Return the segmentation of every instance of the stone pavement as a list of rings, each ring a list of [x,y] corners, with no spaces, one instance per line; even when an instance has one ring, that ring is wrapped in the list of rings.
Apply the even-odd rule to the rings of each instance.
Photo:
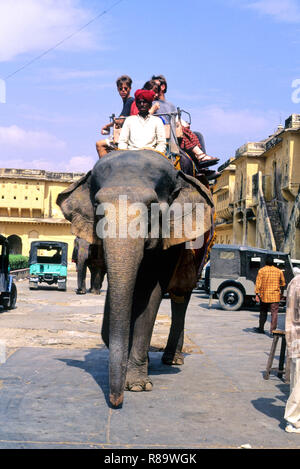
[[[124,408],[115,410],[108,406],[108,352],[100,339],[100,331],[105,292],[98,296],[91,295],[79,296],[75,294],[75,274],[71,272],[67,293],[46,287],[37,291],[29,291],[27,281],[17,282],[18,296],[17,308],[9,312],[0,312],[0,339],[6,343],[7,362],[0,364],[0,448],[75,448],[136,449],[140,448],[158,450],[168,448],[238,448],[245,444],[255,448],[300,448],[300,435],[285,433],[284,410],[290,387],[273,372],[267,381],[263,376],[272,340],[268,335],[254,334],[251,329],[258,324],[258,311],[254,309],[231,312],[220,310],[217,300],[209,309],[207,296],[199,291],[193,293],[186,321],[185,365],[181,367],[168,367],[159,361],[169,330],[169,300],[163,300],[156,323],[150,354],[150,373],[155,387],[151,393],[125,393]],[[279,327],[284,326],[284,313],[280,313]],[[278,364],[278,349],[274,365]]]

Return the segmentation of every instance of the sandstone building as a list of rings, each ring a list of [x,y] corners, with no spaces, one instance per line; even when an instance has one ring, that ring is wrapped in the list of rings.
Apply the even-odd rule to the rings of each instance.
[[[292,258],[300,259],[300,114],[293,114],[285,122],[285,126],[280,126],[274,134],[259,142],[250,142],[238,148],[235,155],[218,169],[221,173],[214,186],[214,199],[216,210],[216,242],[224,244],[240,244],[289,252]],[[58,173],[39,170],[9,169],[0,169],[0,234],[8,237],[12,252],[28,255],[31,242],[35,240],[59,240],[69,243],[69,261],[73,247],[74,237],[71,233],[71,225],[64,218],[56,202],[57,195],[84,174],[78,173]]]
[[[69,261],[71,258],[73,247],[74,237],[71,233],[71,226],[69,222],[65,220],[60,209],[56,204],[57,195],[75,181],[79,179],[82,175],[81,173],[58,173],[39,170],[9,169],[0,169],[0,233],[9,239],[10,248],[12,253],[18,254],[29,255],[30,245],[32,241],[39,240],[55,240],[67,242],[69,246],[68,253]]]
[[[216,231],[217,237],[216,242],[222,244],[233,244],[233,206],[235,182],[235,170],[234,159],[233,157],[219,168],[220,175],[216,181],[214,188],[213,196],[217,217],[216,222],[217,226]]]
[[[262,141],[248,143],[237,149],[235,157],[228,161],[220,168],[221,174],[214,187],[214,199],[216,207],[217,221],[217,242],[240,244],[276,250],[282,250],[290,253],[292,258],[300,259],[300,115],[294,113],[285,122],[285,126],[279,126],[275,133]]]

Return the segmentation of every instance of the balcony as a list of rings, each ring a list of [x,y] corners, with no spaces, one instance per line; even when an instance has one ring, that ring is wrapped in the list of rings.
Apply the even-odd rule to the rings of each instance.
[[[236,150],[236,158],[242,156],[246,155],[249,156],[258,156],[265,152],[265,143],[263,142],[249,142],[240,147]]]
[[[282,142],[283,139],[280,137],[276,136],[274,137],[267,142],[266,141],[265,148],[266,146],[266,151],[267,151],[274,147],[278,144]]]
[[[44,170],[24,169],[4,168],[0,168],[0,178],[8,179],[8,178],[12,179],[14,178],[32,180],[44,181],[48,181],[69,182],[67,183],[73,182],[81,178],[86,173],[80,173],[76,172],[72,173],[56,172],[52,172]]]
[[[226,222],[227,222],[233,218],[233,204],[228,204],[227,208],[223,208],[219,210],[216,211],[217,216],[219,219],[226,220]]]

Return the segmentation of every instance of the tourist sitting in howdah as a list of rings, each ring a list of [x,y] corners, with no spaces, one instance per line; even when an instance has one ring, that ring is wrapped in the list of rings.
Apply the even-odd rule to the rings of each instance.
[[[143,87],[135,92],[135,99],[130,96],[132,81],[126,74],[117,80],[117,86],[119,93],[123,100],[124,106],[119,118],[113,120],[102,128],[102,133],[110,132],[110,128],[114,127],[114,135],[104,140],[97,142],[97,151],[100,158],[113,150],[127,150],[150,149],[166,154],[178,153],[179,165],[177,160],[176,167],[187,173],[197,177],[205,176],[208,180],[217,178],[220,173],[207,168],[218,163],[219,159],[206,154],[202,134],[190,130],[190,125],[181,118],[181,113],[172,103],[165,101],[165,94],[167,90],[167,82],[163,75],[153,75],[152,79],[146,82]],[[165,138],[169,131],[168,139]]]
[[[124,123],[120,134],[118,148],[121,150],[137,150],[143,148],[152,149],[164,153],[166,149],[166,140],[164,126],[162,122],[159,118],[149,114],[155,95],[154,91],[150,90],[137,90],[135,93],[135,100],[138,111],[138,115],[133,115],[127,118]]]
[[[119,94],[122,99],[123,103],[123,108],[120,114],[120,118],[117,122],[118,125],[121,126],[123,122],[122,117],[126,117],[130,115],[131,106],[134,100],[135,99],[130,96],[132,84],[132,80],[128,75],[123,75],[117,79],[116,83]],[[96,146],[97,151],[100,158],[105,155],[110,151],[116,150],[117,148],[113,141],[113,138],[109,137],[102,140],[97,141]],[[112,128],[115,122],[110,122],[102,127],[101,132],[102,135],[108,135],[110,132],[111,126]]]

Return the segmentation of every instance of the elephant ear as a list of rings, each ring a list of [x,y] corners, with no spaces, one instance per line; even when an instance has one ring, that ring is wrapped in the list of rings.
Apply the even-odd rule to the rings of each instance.
[[[91,177],[91,170],[86,175],[74,183],[58,195],[56,202],[61,209],[65,218],[71,222],[72,226],[71,230],[74,235],[86,240],[90,243],[96,243],[97,239],[95,231],[94,206],[91,197],[90,183]]]
[[[212,229],[213,225],[214,205],[211,192],[205,185],[193,177],[186,174],[178,170],[178,185],[176,190],[172,196],[172,203],[169,208],[169,212],[168,217],[170,225],[169,236],[163,238],[163,248],[167,249],[172,246],[195,240],[199,238]]]

